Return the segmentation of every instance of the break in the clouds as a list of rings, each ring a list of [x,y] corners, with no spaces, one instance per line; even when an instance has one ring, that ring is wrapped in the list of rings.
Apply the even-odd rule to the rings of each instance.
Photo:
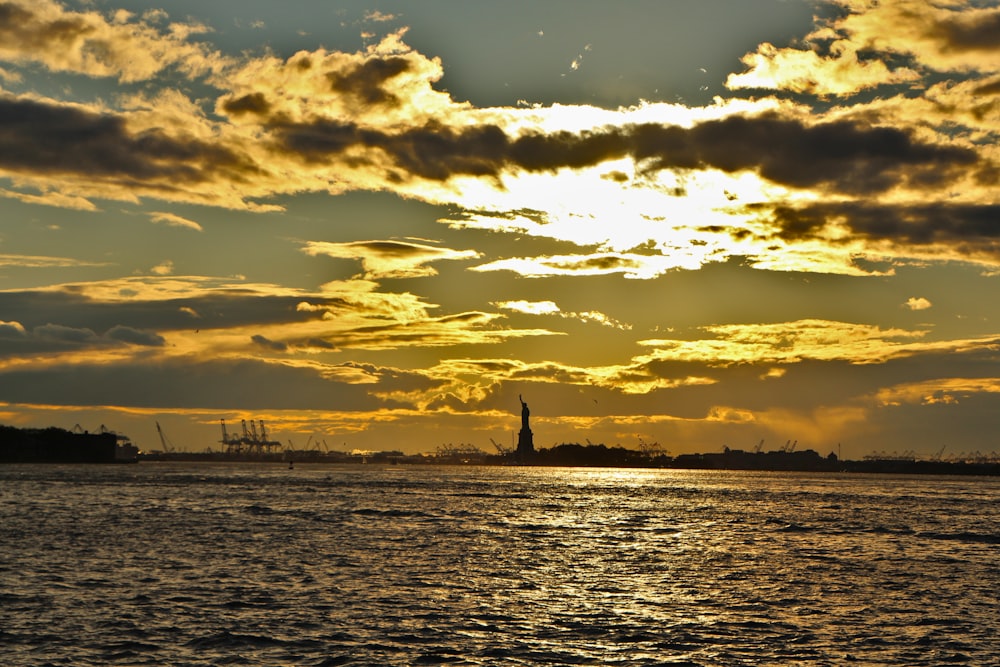
[[[789,437],[902,444],[907,427],[961,423],[970,442],[987,443],[988,423],[976,406],[995,397],[999,314],[988,298],[1000,273],[1000,42],[1000,8],[993,2],[751,0],[723,16],[698,1],[614,7],[519,5],[487,26],[469,13],[459,36],[436,6],[339,6],[336,15],[303,4],[292,11],[220,1],[185,13],[84,2],[0,0],[0,393],[0,399],[37,410],[108,408],[135,420],[172,408],[203,425],[261,410],[278,430],[333,429],[380,446],[428,447],[416,434],[467,441],[460,428],[498,435],[507,431],[518,393],[529,397],[539,432],[554,440],[675,440],[674,451]],[[629,55],[614,30],[593,30],[595,15],[633,26],[627,39],[644,45],[641,60]],[[719,30],[715,39],[693,39],[681,16]]]

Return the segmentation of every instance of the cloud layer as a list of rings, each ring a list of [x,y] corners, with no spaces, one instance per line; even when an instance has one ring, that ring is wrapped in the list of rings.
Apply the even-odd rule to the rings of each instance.
[[[290,433],[318,427],[387,438],[450,428],[506,430],[514,389],[529,388],[548,403],[540,423],[567,439],[589,431],[613,443],[657,430],[695,449],[757,431],[797,431],[815,439],[886,437],[908,423],[926,423],[932,436],[944,428],[936,410],[950,408],[981,432],[982,406],[997,394],[995,311],[979,298],[1000,270],[1000,8],[980,2],[824,1],[811,31],[742,53],[742,70],[719,75],[725,91],[707,104],[636,98],[622,107],[596,94],[593,104],[472,104],[447,79],[449,62],[412,46],[404,15],[387,10],[360,18],[366,32],[355,45],[244,51],[220,47],[230,36],[196,17],[175,22],[165,11],[77,10],[54,0],[0,0],[0,204],[13,222],[0,236],[6,284],[0,294],[0,401],[35,406],[41,415],[57,405],[148,414],[171,408],[207,425],[234,410],[260,411]],[[559,65],[565,75],[588,77],[605,56],[586,40]]]

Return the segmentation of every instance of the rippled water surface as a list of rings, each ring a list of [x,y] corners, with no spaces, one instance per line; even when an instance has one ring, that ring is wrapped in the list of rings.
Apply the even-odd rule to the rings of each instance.
[[[902,477],[729,472],[395,466],[298,466],[147,462],[121,466],[0,466],[0,664],[7,665],[756,665],[997,665],[999,660],[1000,480],[991,478]]]

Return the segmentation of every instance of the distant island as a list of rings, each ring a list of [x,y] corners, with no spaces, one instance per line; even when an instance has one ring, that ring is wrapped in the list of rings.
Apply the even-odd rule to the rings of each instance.
[[[925,460],[910,456],[868,456],[861,460],[843,460],[832,453],[825,457],[813,450],[748,451],[726,448],[721,452],[671,456],[658,447],[635,449],[597,444],[564,443],[552,447],[536,449],[527,455],[514,449],[498,448],[498,453],[489,453],[472,445],[442,445],[434,453],[406,454],[400,451],[360,451],[350,452],[315,449],[265,453],[253,455],[228,453],[219,451],[140,454],[140,460],[241,461],[294,463],[410,465],[469,465],[636,468],[699,470],[789,471],[801,472],[977,475],[1000,476],[1000,460]]]
[[[722,452],[670,455],[658,449],[628,449],[620,446],[608,447],[602,444],[584,445],[573,443],[537,450],[531,458],[525,460],[509,453],[483,456],[483,462],[546,466],[633,467],[679,469],[867,473],[914,474],[1000,475],[1000,461],[993,459],[951,461],[919,459],[914,456],[868,456],[861,460],[842,460],[834,453],[824,456],[811,449],[797,450],[753,451],[725,448]],[[474,460],[466,455],[468,462]]]

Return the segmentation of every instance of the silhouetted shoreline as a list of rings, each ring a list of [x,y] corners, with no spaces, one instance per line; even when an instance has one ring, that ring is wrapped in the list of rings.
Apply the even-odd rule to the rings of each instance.
[[[256,456],[234,456],[219,452],[180,452],[140,456],[141,460],[162,461],[249,462],[400,465],[479,465],[549,467],[591,467],[708,470],[782,471],[799,472],[964,475],[1000,476],[1000,463],[991,462],[924,460],[904,458],[883,458],[869,457],[863,460],[841,460],[834,453],[824,457],[813,450],[754,452],[740,450],[672,456],[660,453],[652,455],[638,450],[600,445],[563,444],[550,448],[536,449],[530,457],[518,456],[516,452],[493,454],[471,449],[429,455],[425,454],[408,455],[397,451],[350,454],[342,452],[302,451]]]
[[[727,448],[723,452],[671,455],[657,449],[638,450],[615,446],[569,443],[546,448],[489,454],[474,447],[444,448],[433,454],[408,455],[398,451],[354,453],[312,450],[289,450],[256,454],[208,451],[139,452],[125,437],[110,431],[94,433],[68,431],[54,427],[22,429],[0,425],[0,463],[112,463],[148,461],[234,462],[290,464],[299,463],[409,465],[468,465],[639,468],[697,470],[785,471],[794,472],[964,475],[1000,476],[1000,462],[993,460],[924,460],[913,457],[881,458],[873,455],[860,460],[842,460],[832,453],[824,457],[814,450],[747,451]]]
[[[0,463],[135,463],[138,459],[139,450],[128,442],[128,438],[106,429],[93,433],[82,430],[69,431],[55,427],[41,428],[22,428],[0,425]]]

